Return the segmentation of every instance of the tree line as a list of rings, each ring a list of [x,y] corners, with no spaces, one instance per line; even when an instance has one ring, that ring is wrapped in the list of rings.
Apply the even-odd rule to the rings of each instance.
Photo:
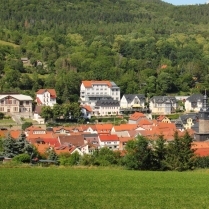
[[[61,2],[53,0],[38,1],[2,0],[0,4],[0,56],[0,88],[2,92],[14,91],[28,94],[35,97],[35,92],[41,88],[55,88],[58,96],[58,103],[64,103],[69,100],[73,102],[78,100],[81,80],[114,80],[121,89],[121,94],[130,93],[143,93],[147,96],[173,94],[190,94],[196,92],[200,92],[204,89],[209,89],[208,81],[209,61],[208,21],[207,20],[209,4],[178,7],[160,1],[130,0],[84,1],[73,1],[65,0]],[[31,61],[28,65],[21,62],[21,57],[26,57]],[[37,61],[43,63],[38,66]]]
[[[0,154],[7,157],[13,158],[13,161],[21,163],[33,163],[39,161],[34,161],[34,159],[46,159],[56,161],[61,165],[66,166],[119,166],[131,170],[141,170],[162,171],[173,170],[178,171],[193,170],[196,168],[209,168],[209,157],[200,157],[195,155],[195,149],[192,149],[192,137],[186,132],[181,138],[176,131],[174,136],[174,140],[168,143],[161,135],[156,141],[152,141],[145,137],[139,136],[134,140],[128,141],[123,152],[118,151],[114,151],[106,147],[99,149],[95,149],[92,154],[84,154],[82,157],[77,151],[72,154],[68,153],[63,153],[58,156],[53,148],[48,149],[42,154],[38,153],[37,149],[27,141],[25,135],[22,133],[18,139],[14,139],[9,135],[5,138],[0,140]]]

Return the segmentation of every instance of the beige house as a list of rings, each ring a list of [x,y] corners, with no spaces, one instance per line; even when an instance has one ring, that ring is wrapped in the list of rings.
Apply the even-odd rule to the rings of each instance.
[[[175,111],[177,107],[177,101],[175,97],[169,96],[155,96],[151,98],[149,103],[149,107],[152,113],[154,114],[167,115],[172,113],[175,112]]]
[[[28,96],[21,94],[12,93],[8,94],[4,93],[6,94],[0,94],[0,112],[9,113],[28,114],[29,116],[32,112],[32,103],[33,99],[29,96]]]

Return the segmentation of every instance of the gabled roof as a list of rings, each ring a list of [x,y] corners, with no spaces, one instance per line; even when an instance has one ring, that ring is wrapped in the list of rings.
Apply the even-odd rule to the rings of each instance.
[[[120,102],[116,100],[108,99],[104,100],[98,100],[95,105],[95,106],[108,107],[119,107],[120,106]]]
[[[38,105],[39,103],[39,105],[43,103],[41,101],[38,96],[37,98],[36,96],[36,101]]]
[[[113,125],[111,124],[96,124],[95,127],[97,131],[104,130],[109,130],[110,131],[112,129]]]
[[[87,88],[91,88],[93,84],[94,85],[98,85],[105,84],[109,86],[110,88],[112,86],[111,82],[106,80],[100,81],[90,80],[92,81],[84,80],[86,81],[82,81],[82,84]]]
[[[92,112],[92,108],[88,105],[83,105],[85,106],[80,107],[85,109],[89,112]]]
[[[33,126],[33,125],[25,129],[27,131],[46,131],[46,130],[40,127],[36,126]]]
[[[60,144],[63,145],[68,144],[73,145],[79,147],[77,146],[82,146],[84,143],[84,139],[83,135],[69,135],[61,136],[60,134],[59,138]]]
[[[151,102],[160,103],[176,103],[177,101],[175,97],[173,96],[155,96],[150,99]]]
[[[12,97],[20,101],[32,101],[33,99],[29,96],[21,94],[14,94],[10,93],[12,94],[0,94],[0,100],[4,98],[10,96],[8,97]]]
[[[55,89],[40,89],[35,93],[38,94],[42,94],[46,92],[47,90],[50,94],[51,99],[52,98],[56,98],[57,96],[56,97],[56,93]]]
[[[101,141],[119,141],[119,139],[117,135],[99,135],[100,142]]]
[[[139,100],[144,100],[145,98],[146,97],[142,94],[124,94],[124,98],[125,97],[127,101],[134,101],[132,100],[136,97],[138,97]]]
[[[186,99],[186,101],[193,102],[197,102],[199,99],[202,103],[204,96],[201,94],[194,94],[192,95]]]
[[[143,113],[139,112],[136,112],[130,116],[129,120],[133,120],[136,121],[141,118],[145,118],[146,117]]]
[[[114,128],[116,132],[123,131],[127,131],[136,130],[137,128],[137,124],[121,124],[117,126],[114,126]]]
[[[153,123],[147,119],[141,119],[138,124],[138,126],[152,125]]]

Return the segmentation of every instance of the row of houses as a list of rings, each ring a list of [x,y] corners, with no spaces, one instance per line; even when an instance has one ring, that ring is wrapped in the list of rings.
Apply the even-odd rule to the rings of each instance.
[[[76,126],[72,127],[63,127],[63,126],[44,129],[36,126],[31,126],[24,131],[28,141],[36,147],[40,153],[45,153],[48,149],[53,149],[57,154],[66,153],[73,154],[76,150],[80,155],[87,154],[92,154],[95,150],[100,149],[103,147],[106,147],[112,150],[119,151],[123,151],[127,142],[135,139],[139,135],[145,136],[151,140],[156,140],[160,135],[164,135],[167,143],[173,140],[175,131],[177,131],[181,137],[185,132],[180,130],[176,129],[175,124],[171,123],[159,122],[155,120],[151,121],[146,119],[141,119],[138,124],[124,124],[116,126],[109,124],[85,125]],[[194,142],[192,147],[198,148],[196,152],[201,155],[202,155],[201,149],[204,148],[204,155],[209,154],[209,149],[205,151],[205,146],[203,142]],[[9,132],[13,138],[18,138],[21,133],[21,130],[13,130]],[[0,136],[3,137],[7,135],[9,131],[3,130],[5,131],[0,131]],[[188,130],[191,135],[193,134],[192,130]],[[206,142],[207,147],[209,142]]]
[[[80,89],[80,97],[79,101],[81,105],[82,111],[84,118],[90,118],[92,115],[97,116],[122,115],[125,111],[139,111],[147,112],[149,111],[154,114],[158,114],[167,115],[172,113],[179,109],[185,110],[187,112],[199,112],[203,105],[203,95],[199,94],[195,94],[191,96],[155,96],[149,99],[144,97],[146,95],[138,94],[124,94],[120,99],[120,89],[114,82],[110,81],[82,81]],[[48,106],[53,107],[56,103],[57,96],[55,89],[41,89],[36,92],[36,96],[35,101],[37,105],[34,115],[32,106],[33,100],[30,96],[14,93],[4,93],[0,94],[0,112],[3,112],[11,114],[19,114],[25,117],[32,117],[40,123],[44,122],[40,115],[42,105],[43,106]]]

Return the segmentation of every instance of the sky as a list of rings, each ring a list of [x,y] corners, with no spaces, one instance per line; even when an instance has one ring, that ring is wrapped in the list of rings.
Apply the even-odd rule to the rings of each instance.
[[[170,4],[177,5],[184,5],[199,4],[205,4],[207,1],[209,4],[209,1],[207,0],[162,0],[165,2],[172,3]]]

